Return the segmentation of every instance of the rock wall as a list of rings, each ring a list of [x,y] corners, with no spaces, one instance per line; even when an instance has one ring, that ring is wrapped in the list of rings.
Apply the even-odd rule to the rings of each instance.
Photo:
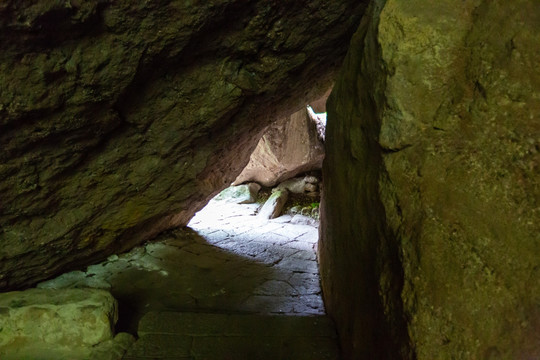
[[[324,168],[325,192],[322,208],[322,232],[319,245],[323,287],[328,311],[337,322],[346,359],[531,359],[540,357],[540,191],[539,187],[540,139],[540,5],[536,0],[499,1],[374,0],[352,42],[347,59],[328,103],[328,125]]]
[[[165,228],[184,224],[212,196],[232,182],[245,165],[265,126],[275,119],[287,116],[305,105],[308,100],[320,97],[329,86],[335,69],[341,64],[351,37],[366,6],[355,0],[298,2],[290,0],[277,2],[253,0],[173,1],[114,1],[110,0],[21,2],[8,0],[0,4],[0,166],[0,289],[24,287],[73,267],[82,267],[151,237]]]

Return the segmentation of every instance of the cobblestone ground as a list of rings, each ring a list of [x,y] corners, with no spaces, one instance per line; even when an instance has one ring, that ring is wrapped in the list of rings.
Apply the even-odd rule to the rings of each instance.
[[[316,248],[318,236],[318,224],[307,225],[291,223],[292,217],[287,215],[273,220],[260,220],[254,215],[258,205],[240,205],[217,202],[212,202],[193,218],[189,225],[193,229],[210,244],[236,257],[239,266],[245,261],[256,266],[257,270],[249,273],[242,271],[242,266],[237,270],[227,270],[234,279],[244,279],[244,284],[253,284],[243,290],[245,299],[237,305],[237,310],[265,313],[273,313],[307,315],[325,314],[319,283],[318,267],[316,259]]]
[[[119,300],[120,316],[118,330],[138,334],[140,338],[125,359],[242,359],[248,355],[255,359],[334,359],[337,355],[334,329],[326,317],[320,291],[316,249],[318,234],[317,223],[307,218],[299,219],[305,224],[294,224],[288,215],[269,221],[260,219],[256,216],[257,205],[240,205],[212,200],[208,206],[197,214],[186,229],[179,229],[162,234],[157,240],[118,256],[112,256],[101,264],[90,266],[85,272],[79,271],[65,274],[59,278],[43,283],[38,287],[95,287],[108,289]],[[192,347],[182,350],[183,357],[177,352],[179,344],[195,344],[194,339],[205,344],[217,339],[215,332],[209,335],[206,330],[219,314],[227,315],[218,321],[252,325],[235,330],[244,340],[232,339],[226,324],[214,353],[220,355],[213,357]],[[194,333],[177,332],[178,325],[167,324],[167,319],[200,319],[190,325]],[[283,328],[297,329],[293,340]],[[265,355],[265,346],[280,352]],[[273,338],[265,328],[276,325]],[[246,341],[247,333],[259,334]],[[165,330],[155,324],[165,324]],[[295,343],[303,345],[293,350]],[[278,316],[283,320],[270,320]],[[230,355],[233,347],[237,353]],[[197,317],[188,317],[197,312]],[[209,336],[213,339],[200,340]]]

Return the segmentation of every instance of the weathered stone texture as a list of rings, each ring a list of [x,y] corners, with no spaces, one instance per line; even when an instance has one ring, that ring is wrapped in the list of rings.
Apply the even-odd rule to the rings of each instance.
[[[257,199],[261,186],[257,183],[249,183],[236,186],[231,186],[225,189],[213,198],[214,200],[223,201],[239,204],[246,204],[255,203]]]
[[[304,108],[287,117],[280,120],[270,126],[259,141],[250,157],[250,161],[235,180],[235,184],[240,184],[249,181],[255,181],[267,187],[275,186],[281,182],[304,172],[321,169],[324,156],[324,144],[319,140],[315,123],[309,119],[306,109]]]
[[[354,0],[301,2],[295,1],[220,0],[206,1],[49,1],[25,2],[8,0],[0,3],[0,172],[0,289],[24,287],[70,268],[79,267],[130,247],[168,227],[184,224],[212,196],[232,182],[245,165],[265,126],[301,108],[308,100],[319,97],[328,88],[333,71],[339,65],[365,5]]]
[[[72,358],[82,358],[84,354],[90,353],[92,347],[113,339],[114,329],[118,314],[116,300],[106,291],[94,289],[65,289],[61,290],[41,289],[30,289],[22,292],[18,291],[0,294],[0,354],[2,358],[15,359],[52,359],[59,354],[72,352],[78,356]]]
[[[540,212],[539,207],[540,119],[540,4],[535,0],[501,1],[481,1],[375,0],[353,40],[345,65],[328,103],[327,153],[324,167],[325,191],[320,248],[322,280],[328,310],[337,322],[346,358],[489,359],[527,359],[540,357]]]
[[[276,218],[280,216],[289,196],[289,191],[286,189],[276,188],[272,194],[265,203],[259,211],[258,217],[264,219],[272,219]]]

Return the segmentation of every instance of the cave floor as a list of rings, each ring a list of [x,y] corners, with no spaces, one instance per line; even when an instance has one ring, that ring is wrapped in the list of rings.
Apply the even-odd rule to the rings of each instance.
[[[42,284],[39,287],[95,287],[108,289],[119,302],[119,320],[116,331],[129,332],[140,337],[123,359],[338,359],[338,352],[335,331],[325,312],[320,290],[316,250],[319,224],[306,218],[304,224],[292,223],[289,214],[269,221],[256,217],[257,204],[241,205],[217,201],[212,201],[193,218],[188,228],[169,231],[158,238],[125,254],[111,256],[106,262],[88,267],[87,271],[72,272]]]

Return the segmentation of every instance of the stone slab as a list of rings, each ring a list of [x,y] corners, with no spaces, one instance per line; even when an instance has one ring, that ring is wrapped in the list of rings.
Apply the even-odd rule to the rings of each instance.
[[[227,314],[160,312],[148,312],[139,323],[139,339],[126,355],[124,360],[147,359],[192,359],[196,360],[235,359],[277,359],[314,360],[339,359],[339,352],[336,334],[331,321],[325,316],[271,316],[256,314]]]
[[[118,357],[100,356],[97,351],[91,359],[120,359],[125,349],[120,342],[116,343],[112,340],[114,325],[117,319],[117,303],[109,292],[102,290],[84,288],[86,289],[32,289],[0,294],[0,359],[27,359],[38,360],[85,359],[91,356],[92,348],[109,342],[109,349],[117,351]]]
[[[61,290],[45,289],[30,289],[25,291],[19,291],[0,294],[0,347],[8,346],[12,343],[39,342],[54,344],[76,346],[91,346],[112,338],[114,325],[117,319],[117,308],[116,301],[111,294],[105,291],[96,289],[65,289]]]
[[[311,260],[295,259],[287,258],[275,265],[280,268],[286,269],[291,271],[304,272],[316,274],[318,273],[318,266],[317,261]]]
[[[186,336],[213,336],[224,335],[232,337],[239,336],[290,337],[304,337],[309,336],[336,337],[332,322],[325,316],[277,316],[254,314],[219,314],[197,313],[157,312],[149,312],[140,320],[138,333],[140,337],[150,334],[172,334]]]
[[[302,360],[335,360],[339,359],[339,350],[335,340],[327,338],[315,338],[297,337],[293,338],[277,337],[249,337],[202,337],[194,339],[193,348],[193,353],[196,360],[212,360],[216,359],[229,360],[247,359],[268,360],[283,360],[287,359]]]
[[[144,334],[139,339],[128,351],[123,359],[163,359],[168,357],[181,358],[190,358],[190,351],[192,343],[192,338],[188,336],[176,334]]]
[[[273,233],[284,236],[288,238],[295,239],[307,233],[315,233],[318,231],[314,227],[309,225],[291,224],[284,224],[281,228],[276,229],[272,231]],[[317,235],[312,238],[316,241]]]

